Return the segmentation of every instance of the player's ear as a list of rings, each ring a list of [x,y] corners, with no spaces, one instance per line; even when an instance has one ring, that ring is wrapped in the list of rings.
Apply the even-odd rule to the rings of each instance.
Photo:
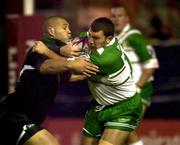
[[[126,16],[126,23],[129,23],[130,20],[129,16]]]
[[[111,41],[113,37],[112,36],[108,36],[106,39],[107,44],[109,44]]]
[[[52,36],[56,35],[55,34],[55,32],[54,28],[50,27],[48,29],[48,33]]]

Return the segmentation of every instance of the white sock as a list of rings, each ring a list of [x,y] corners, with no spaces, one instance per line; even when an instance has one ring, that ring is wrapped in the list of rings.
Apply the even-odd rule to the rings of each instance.
[[[128,144],[131,145],[143,145],[143,141],[141,140],[138,141],[133,143]]]

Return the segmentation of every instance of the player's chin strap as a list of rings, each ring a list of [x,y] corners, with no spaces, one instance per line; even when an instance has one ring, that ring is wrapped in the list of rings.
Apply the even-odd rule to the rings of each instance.
[[[100,140],[98,145],[113,145],[113,144],[107,141],[100,139],[102,140]]]

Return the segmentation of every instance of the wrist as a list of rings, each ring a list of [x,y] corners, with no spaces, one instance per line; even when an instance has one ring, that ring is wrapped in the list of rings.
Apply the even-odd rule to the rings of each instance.
[[[67,61],[67,67],[69,70],[73,70],[74,68],[74,62],[73,64],[74,59],[72,58],[68,58],[66,59]]]
[[[139,93],[141,92],[141,88],[140,88],[136,86],[136,90],[138,94]]]
[[[138,88],[142,88],[144,86],[140,84],[136,84],[137,89]]]
[[[64,54],[61,48],[59,48],[59,53],[58,51],[59,55],[65,56],[64,55]]]

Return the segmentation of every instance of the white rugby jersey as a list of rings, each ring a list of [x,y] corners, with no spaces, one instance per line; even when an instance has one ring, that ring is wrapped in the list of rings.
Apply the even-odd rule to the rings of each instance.
[[[91,51],[90,56],[91,62],[99,67],[100,72],[99,70],[98,74],[89,79],[89,87],[92,94],[94,98],[99,104],[104,105],[110,105],[126,99],[132,97],[136,92],[136,88],[132,75],[132,68],[129,61],[128,57],[125,55],[124,51],[118,43],[118,40],[114,37],[109,44],[104,48],[100,48],[96,50]]]
[[[132,29],[130,25],[126,25],[122,32],[117,36],[120,46],[121,44],[122,46],[130,60],[132,64],[133,70],[133,76],[136,83],[139,79],[142,73],[142,69],[144,68],[148,69],[149,68],[158,68],[159,66],[154,49],[151,45],[149,45],[147,40],[146,38],[140,31],[136,29]],[[150,78],[151,81],[154,78]]]

